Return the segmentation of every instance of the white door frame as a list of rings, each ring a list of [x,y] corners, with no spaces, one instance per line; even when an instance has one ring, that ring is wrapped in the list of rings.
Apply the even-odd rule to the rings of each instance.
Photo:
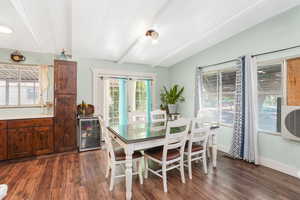
[[[100,77],[118,77],[127,78],[148,79],[152,79],[152,108],[156,107],[155,89],[156,79],[156,74],[154,73],[133,72],[132,72],[124,70],[113,70],[97,68],[91,68],[93,75],[92,92],[93,90],[92,96],[93,104],[95,107],[95,114],[104,116],[104,99],[101,99],[100,94],[96,91],[101,91],[100,84]]]

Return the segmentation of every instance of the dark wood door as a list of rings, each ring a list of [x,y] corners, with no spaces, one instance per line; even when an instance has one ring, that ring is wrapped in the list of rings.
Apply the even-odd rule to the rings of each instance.
[[[33,128],[18,128],[14,129],[8,129],[7,133],[8,141],[8,157],[9,159],[30,156],[32,155],[32,138]]]
[[[53,132],[53,128],[51,127],[34,127],[33,136],[33,154],[35,155],[39,155],[51,153],[54,151]]]
[[[59,60],[55,60],[54,63],[54,77],[55,75],[54,82],[54,86],[55,94],[76,94],[77,92],[77,66],[76,62],[65,61]]]
[[[75,149],[76,147],[76,96],[74,95],[56,95],[55,100],[56,101],[55,106],[55,151],[58,152],[70,151]]]
[[[6,160],[7,158],[7,129],[0,129],[0,160]]]

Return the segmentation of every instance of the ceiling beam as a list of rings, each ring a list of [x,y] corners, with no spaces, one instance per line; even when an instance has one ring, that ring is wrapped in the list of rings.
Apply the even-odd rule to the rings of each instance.
[[[28,16],[27,16],[24,8],[20,0],[10,0],[10,1],[17,12],[20,16],[25,25],[28,29],[29,31],[32,35],[36,44],[37,48],[39,49],[41,45],[41,43],[37,33],[35,32],[34,31],[29,19],[28,20]]]
[[[136,40],[134,40],[134,42],[130,44],[128,48],[126,50],[121,56],[118,60],[117,63],[121,64],[124,63],[124,62],[129,54],[132,50],[139,42],[145,36],[144,34],[139,36],[138,36]],[[147,27],[145,31],[145,34],[147,30],[153,27],[155,22],[159,17],[159,16],[163,14],[167,8],[169,4],[170,2],[171,4],[171,0],[166,0],[165,2],[159,9],[152,19],[152,20]]]
[[[152,65],[152,67],[154,67],[158,66],[164,62],[166,60],[174,56],[180,52],[184,50],[190,46],[195,43],[197,43],[203,40],[208,36],[218,31],[236,19],[240,17],[249,11],[253,9],[266,0],[260,0],[258,1],[252,5],[242,10],[235,15],[234,15],[224,22],[215,27],[202,35],[200,38],[193,39],[186,42],[181,46],[177,48],[173,51],[169,53],[157,62]]]

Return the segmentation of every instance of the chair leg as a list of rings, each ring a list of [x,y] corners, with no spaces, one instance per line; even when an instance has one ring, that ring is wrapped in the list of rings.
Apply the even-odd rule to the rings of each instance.
[[[116,167],[113,163],[111,166],[111,178],[110,187],[110,191],[112,191],[114,186],[115,172],[115,167]]]
[[[167,177],[166,164],[163,164],[162,167],[163,183],[164,190],[165,194],[168,190],[167,187]]]
[[[202,159],[203,161],[203,166],[205,174],[207,174],[207,163],[206,152],[204,152],[203,155]]]
[[[148,158],[146,157],[144,157],[145,165],[145,179],[149,178],[148,177]]]
[[[105,178],[108,178],[109,175],[110,165],[108,161],[107,165]]]
[[[209,150],[211,150],[209,146],[209,144],[206,150],[206,153],[209,159],[211,158],[211,151]]]
[[[142,163],[143,159],[141,157],[141,159],[137,161],[138,167],[138,171],[140,184],[143,184],[143,178],[142,167]]]
[[[180,167],[181,179],[182,183],[185,183],[184,169],[183,155],[180,161]]]
[[[191,160],[191,156],[189,153],[188,158],[188,166],[189,178],[192,179],[192,165]]]

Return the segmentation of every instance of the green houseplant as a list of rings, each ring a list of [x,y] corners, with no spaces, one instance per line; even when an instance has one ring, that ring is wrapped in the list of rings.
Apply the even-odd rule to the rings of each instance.
[[[176,84],[168,90],[165,86],[164,86],[160,96],[161,96],[161,101],[163,105],[161,107],[166,109],[170,113],[176,113],[177,107],[177,103],[180,102],[182,102],[186,99],[182,96],[183,90],[184,92],[184,87],[181,87],[180,89],[179,85]]]

